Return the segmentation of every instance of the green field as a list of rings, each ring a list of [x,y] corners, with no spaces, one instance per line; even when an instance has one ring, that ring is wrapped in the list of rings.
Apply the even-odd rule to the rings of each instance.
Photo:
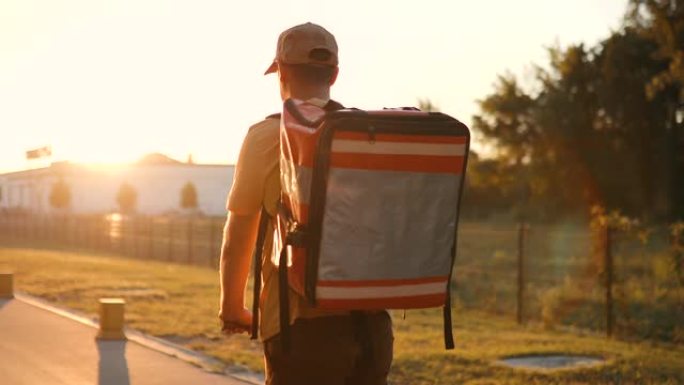
[[[444,351],[440,310],[409,311],[405,320],[398,311],[394,316],[395,338],[395,358],[390,380],[394,384],[676,384],[684,384],[684,346],[652,342],[630,342],[611,340],[595,335],[546,330],[536,323],[523,327],[515,324],[509,314],[497,316],[456,307],[454,311],[456,350]],[[130,259],[110,255],[0,247],[0,270],[15,271],[17,289],[38,296],[60,305],[95,315],[98,297],[119,296],[127,300],[127,323],[133,328],[165,338],[216,357],[226,363],[243,365],[255,370],[262,370],[261,346],[245,336],[222,337],[217,320],[218,290],[218,273],[208,268]],[[494,363],[501,356],[531,353],[550,353],[577,353],[602,356],[608,360],[605,365],[580,369],[541,372],[512,369]]]

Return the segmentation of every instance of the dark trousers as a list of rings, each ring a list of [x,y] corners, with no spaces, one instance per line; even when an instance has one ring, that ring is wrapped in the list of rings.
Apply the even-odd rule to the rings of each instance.
[[[288,353],[283,352],[279,335],[264,342],[266,374],[266,385],[386,385],[392,360],[393,338],[391,320],[386,311],[374,313],[366,313],[362,315],[334,316],[305,319],[298,319],[291,327],[291,347]]]

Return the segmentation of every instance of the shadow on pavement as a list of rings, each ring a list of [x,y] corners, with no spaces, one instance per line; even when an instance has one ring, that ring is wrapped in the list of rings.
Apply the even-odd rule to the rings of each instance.
[[[0,309],[5,305],[11,302],[14,299],[0,299]]]
[[[98,385],[130,385],[129,371],[125,355],[126,351],[126,341],[96,341],[97,345],[99,357],[98,366]]]

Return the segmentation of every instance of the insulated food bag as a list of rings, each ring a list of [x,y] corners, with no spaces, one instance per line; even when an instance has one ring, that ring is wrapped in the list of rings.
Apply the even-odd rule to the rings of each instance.
[[[273,261],[279,267],[281,303],[281,331],[288,326],[287,286],[306,298],[311,305],[322,309],[347,310],[401,309],[443,307],[445,320],[445,342],[448,348],[453,347],[450,313],[450,282],[455,255],[460,204],[469,149],[470,133],[465,125],[448,115],[411,109],[391,109],[372,111],[345,109],[330,112],[304,101],[289,99],[284,103],[280,133],[280,165],[282,196],[277,221],[278,236]]]

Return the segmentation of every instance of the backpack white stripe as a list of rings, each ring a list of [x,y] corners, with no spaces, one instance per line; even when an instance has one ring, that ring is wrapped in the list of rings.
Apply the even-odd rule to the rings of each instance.
[[[317,298],[322,299],[355,299],[378,298],[405,297],[435,294],[443,294],[446,290],[446,280],[442,282],[435,282],[419,284],[413,284],[394,286],[380,286],[358,287],[339,287],[317,286]]]
[[[378,141],[374,142],[362,140],[357,140],[335,139],[332,143],[332,152],[339,153],[360,153],[390,155],[413,155],[436,156],[463,156],[465,153],[465,145],[456,143],[420,143],[392,142]]]

